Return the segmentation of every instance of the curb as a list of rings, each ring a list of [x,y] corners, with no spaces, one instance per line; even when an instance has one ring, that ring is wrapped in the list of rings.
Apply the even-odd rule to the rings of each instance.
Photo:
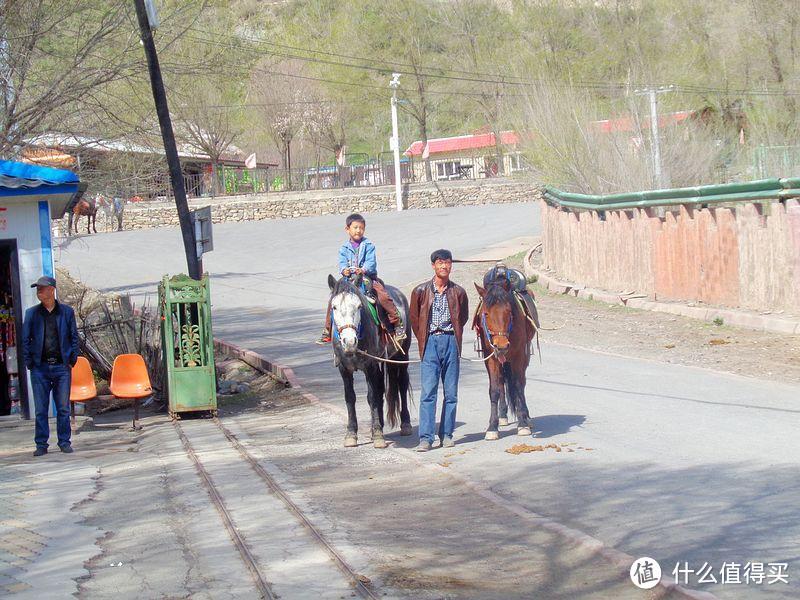
[[[630,568],[635,560],[633,556],[608,546],[603,542],[589,535],[531,511],[518,503],[507,499],[491,490],[489,486],[482,485],[437,464],[425,462],[412,449],[400,448],[390,445],[388,450],[412,460],[420,466],[439,474],[449,476],[492,503],[526,520],[532,524],[559,535],[568,541],[607,560],[621,577],[628,577]],[[260,355],[220,339],[214,339],[214,347],[237,357],[255,368],[274,375],[300,392],[309,402],[341,417],[347,417],[347,410],[342,406],[337,406],[324,402],[312,393],[307,392],[291,368],[272,362]],[[711,593],[684,588],[676,583],[669,583],[662,580],[658,585],[660,594],[666,597],[672,594],[686,600],[717,600],[716,596]]]
[[[760,331],[790,335],[800,335],[800,320],[783,318],[724,308],[689,306],[684,304],[653,301],[640,297],[613,293],[606,290],[591,288],[558,279],[549,274],[534,268],[531,263],[531,258],[535,248],[531,248],[523,259],[523,269],[527,278],[536,276],[537,282],[553,293],[568,295],[583,299],[600,301],[609,304],[614,304],[642,310],[667,313],[710,322],[720,319],[727,325]]]
[[[215,351],[220,350],[238,359],[252,367],[264,373],[268,373],[279,379],[285,385],[294,387],[284,373],[284,368],[271,362],[259,354],[220,339],[216,338],[213,341]]]

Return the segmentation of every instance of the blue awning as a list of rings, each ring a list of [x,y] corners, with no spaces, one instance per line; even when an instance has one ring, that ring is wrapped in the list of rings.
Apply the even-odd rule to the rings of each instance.
[[[78,176],[72,171],[6,160],[0,160],[0,177],[15,180],[21,180],[18,186],[25,185],[28,187],[37,187],[41,185],[54,185],[79,182]],[[0,183],[0,186],[6,187],[4,183]]]
[[[52,218],[60,218],[75,199],[80,189],[85,189],[85,185],[81,184],[77,175],[71,171],[12,161],[0,160],[0,199],[8,201],[28,202],[32,201],[47,200],[50,205]]]

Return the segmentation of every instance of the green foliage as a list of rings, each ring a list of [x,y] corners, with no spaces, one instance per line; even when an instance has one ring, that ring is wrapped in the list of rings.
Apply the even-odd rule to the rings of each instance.
[[[681,162],[681,139],[665,139],[673,179],[700,180],[725,172],[745,179],[754,145],[794,145],[800,133],[795,85],[800,79],[800,21],[794,1],[697,0],[445,0],[298,0],[278,3],[249,0],[165,0],[159,3],[162,20],[156,39],[173,112],[183,137],[212,148],[234,143],[256,153],[290,157],[295,168],[332,163],[339,147],[373,156],[389,151],[391,72],[400,72],[400,129],[403,148],[416,139],[465,134],[484,127],[495,132],[512,127],[523,134],[540,179],[598,193],[647,182],[649,138],[646,100],[633,92],[644,85],[673,84],[675,91],[659,96],[659,111],[702,110],[704,127],[685,130],[698,146]],[[73,2],[6,0],[0,26],[1,41],[12,41],[13,86],[2,89],[5,98],[20,90],[21,104],[5,115],[4,141],[60,127],[95,131],[106,137],[155,130],[151,95],[129,0],[77,0]],[[637,122],[637,132],[597,140],[586,129],[587,121],[628,115]],[[17,41],[32,32],[36,42],[28,55]],[[48,92],[64,68],[71,74]],[[85,41],[93,40],[90,53],[79,51]],[[627,147],[638,135],[641,152]],[[700,166],[685,173],[686,162]],[[541,110],[537,103],[560,104]],[[615,175],[631,164],[631,173]]]

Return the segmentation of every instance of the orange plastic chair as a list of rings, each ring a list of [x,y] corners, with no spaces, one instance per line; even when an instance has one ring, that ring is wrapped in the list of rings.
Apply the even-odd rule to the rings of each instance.
[[[116,398],[135,399],[134,408],[133,429],[140,429],[137,425],[140,399],[152,395],[151,385],[145,362],[142,356],[138,354],[123,354],[116,357],[113,364],[110,385],[110,391]]]
[[[71,371],[71,381],[70,398],[71,418],[74,425],[75,421],[75,402],[84,402],[97,396],[97,391],[93,373],[89,362],[85,357],[80,356]]]

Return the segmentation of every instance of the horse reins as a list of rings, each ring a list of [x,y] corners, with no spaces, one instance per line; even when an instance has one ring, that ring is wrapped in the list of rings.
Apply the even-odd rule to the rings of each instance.
[[[386,363],[403,365],[421,363],[423,360],[410,360],[402,361],[385,358],[372,355],[362,350],[358,349],[357,348],[356,353],[370,358],[383,363]],[[489,355],[482,359],[470,359],[463,357],[459,357],[461,361],[474,362],[486,362],[495,355],[496,351],[494,351]]]

